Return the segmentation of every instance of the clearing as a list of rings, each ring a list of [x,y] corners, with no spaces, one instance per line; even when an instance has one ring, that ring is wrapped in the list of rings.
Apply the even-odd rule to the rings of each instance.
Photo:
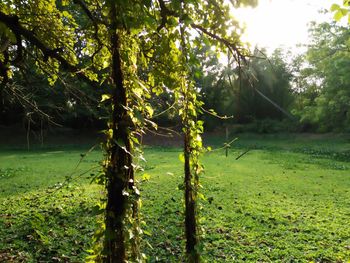
[[[239,135],[239,140],[233,144],[228,157],[220,150],[205,153],[202,159],[206,171],[201,178],[203,198],[201,202],[200,221],[202,228],[202,254],[204,259],[215,262],[348,262],[350,258],[350,139],[346,136],[336,135]],[[64,145],[37,147],[29,151],[7,145],[0,148],[0,262],[82,262],[92,247],[92,237],[97,226],[96,204],[103,195],[103,189],[95,184],[90,184],[91,178],[99,172],[98,164],[102,159],[101,151],[97,148],[82,158],[92,145]],[[146,146],[144,150],[147,161],[144,165],[145,173],[150,174],[150,180],[141,183],[143,227],[143,250],[152,262],[180,262],[183,258],[183,207],[181,190],[183,169],[179,157],[181,149],[177,147]],[[206,143],[215,149],[222,146],[222,136],[207,136]],[[247,153],[237,160],[237,156],[249,149]]]

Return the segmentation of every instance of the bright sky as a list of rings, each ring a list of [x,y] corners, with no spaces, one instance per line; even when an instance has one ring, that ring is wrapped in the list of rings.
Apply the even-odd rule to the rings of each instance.
[[[243,40],[251,43],[253,48],[257,44],[260,48],[265,46],[269,52],[279,47],[291,47],[293,52],[300,52],[303,50],[295,46],[300,43],[304,44],[307,43],[308,37],[308,29],[307,24],[311,21],[316,21],[320,22],[325,21],[329,21],[333,18],[331,14],[326,15],[318,13],[320,9],[330,9],[330,6],[334,3],[342,4],[342,0],[259,0],[259,5],[255,8],[246,8],[233,11],[235,16],[239,21],[243,21],[246,26],[246,31]]]

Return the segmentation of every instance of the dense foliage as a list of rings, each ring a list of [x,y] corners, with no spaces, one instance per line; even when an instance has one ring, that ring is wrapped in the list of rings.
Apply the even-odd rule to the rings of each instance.
[[[194,77],[196,89],[204,103],[200,118],[205,121],[205,127],[210,130],[225,124],[240,124],[236,130],[263,132],[270,132],[283,130],[304,131],[332,131],[345,132],[349,131],[348,94],[349,79],[347,75],[349,64],[349,39],[348,26],[342,26],[330,21],[320,24],[313,23],[310,27],[310,34],[312,41],[308,46],[307,52],[291,61],[288,53],[278,49],[266,58],[263,51],[256,51],[253,56],[247,59],[247,64],[239,65],[231,61],[223,62],[223,54],[219,55],[203,35],[195,39],[196,46],[191,47],[193,54],[190,59],[191,66],[189,72]],[[35,61],[35,52],[26,49],[22,55],[27,57],[17,65],[19,70],[12,71],[12,83],[2,88],[1,113],[1,125],[24,123],[26,128],[30,122],[32,130],[57,123],[72,127],[101,127],[106,114],[105,105],[97,106],[104,89],[91,89],[82,81],[64,73],[57,75],[59,82],[49,78],[49,82],[39,74],[44,68]],[[167,51],[174,43],[169,45],[164,43],[151,52],[158,53],[156,60],[146,66],[144,60],[138,68],[142,80],[150,81],[152,87],[149,102],[154,112],[154,121],[165,127],[171,126],[178,130],[180,120],[177,110],[173,87],[177,85],[173,80],[179,76],[169,75],[163,78],[167,72],[179,69],[164,68],[157,60],[174,61],[176,54],[165,57],[160,54],[172,54]],[[212,115],[212,109],[222,116],[234,116],[225,121]],[[144,37],[140,44],[143,49],[151,48],[149,41]],[[10,41],[14,46],[8,50],[15,63],[16,45]],[[2,37],[3,48],[10,39],[5,30]],[[166,90],[156,83],[165,82]],[[159,41],[158,37],[152,36],[152,41]],[[296,122],[286,121],[300,119],[300,125]],[[105,69],[98,71],[103,75]],[[159,72],[152,76],[152,71]],[[76,43],[76,49],[81,47]],[[81,52],[85,56],[89,53]]]
[[[295,62],[299,67],[299,72],[296,73],[295,84],[298,92],[296,96],[295,112],[301,119],[301,121],[308,130],[348,132],[350,131],[350,115],[349,110],[350,82],[349,73],[350,61],[349,44],[350,36],[348,27],[340,26],[334,23],[324,23],[320,24],[313,24],[310,30],[312,40],[304,57]]]
[[[230,8],[240,5],[253,3],[256,1],[244,1],[227,3],[223,1],[135,1],[114,1],[84,0],[65,1],[41,0],[26,2],[7,0],[0,4],[1,47],[0,54],[0,82],[8,90],[17,85],[14,75],[17,71],[22,71],[22,61],[31,60],[36,72],[46,75],[50,85],[54,85],[58,80],[63,83],[68,79],[78,80],[92,88],[103,91],[101,104],[107,112],[105,133],[106,137],[103,147],[105,152],[105,159],[102,164],[102,172],[94,179],[105,186],[106,195],[98,206],[105,219],[95,237],[95,245],[90,260],[109,262],[142,261],[144,257],[139,248],[141,230],[139,214],[140,200],[135,173],[142,169],[137,160],[142,158],[138,147],[139,141],[146,129],[158,127],[150,119],[154,112],[149,101],[152,95],[158,95],[166,91],[173,92],[177,111],[181,119],[184,142],[184,182],[186,253],[188,262],[200,262],[197,228],[197,198],[199,186],[199,175],[202,168],[197,159],[202,148],[200,135],[203,131],[202,122],[196,119],[202,103],[197,98],[198,91],[193,84],[193,76],[192,67],[198,64],[198,59],[193,55],[192,46],[199,46],[203,41],[210,42],[219,50],[228,51],[239,65],[247,54],[236,31],[237,24],[230,15]],[[71,107],[77,102],[65,96],[64,101]],[[24,96],[31,95],[30,85]],[[39,111],[35,101],[33,109]],[[91,104],[96,104],[96,94]]]
[[[215,57],[206,63],[203,68],[205,69],[202,77],[197,79],[198,86],[201,88],[201,93],[206,109],[213,109],[217,112],[219,116],[234,116],[224,121],[225,124],[244,124],[267,120],[281,120],[287,117],[293,101],[293,94],[290,81],[292,76],[281,50],[277,50],[268,58],[263,57],[264,51],[256,51],[253,56],[247,60],[247,64],[242,67],[235,66],[231,62],[226,65],[221,65],[221,71],[215,71],[214,65],[219,63]],[[223,121],[219,118],[208,114],[204,116],[205,123],[209,129],[221,125]]]

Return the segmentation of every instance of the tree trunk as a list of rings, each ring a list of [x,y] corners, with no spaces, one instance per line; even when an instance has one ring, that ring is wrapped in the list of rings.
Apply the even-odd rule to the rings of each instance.
[[[191,152],[190,145],[190,136],[189,131],[185,131],[184,144],[184,158],[185,162],[184,167],[185,176],[184,180],[185,188],[185,224],[186,246],[186,254],[188,262],[192,263],[196,263],[200,262],[200,256],[198,251],[196,247],[198,243],[197,231],[196,212],[196,199],[195,201],[196,193],[196,189],[194,189],[193,176],[191,172],[190,161],[190,156]]]
[[[107,198],[105,222],[106,226],[104,249],[105,256],[104,262],[115,263],[119,263],[126,262],[127,258],[125,240],[126,236],[125,231],[125,219],[129,202],[129,190],[134,178],[133,177],[132,158],[130,154],[130,122],[128,122],[128,114],[126,109],[127,103],[126,89],[123,83],[123,76],[120,52],[120,41],[117,29],[117,24],[116,20],[117,14],[115,4],[111,5],[111,19],[112,23],[111,27],[112,65],[112,84],[113,82],[111,121],[109,128],[112,134],[107,146],[108,162],[106,172],[106,182]]]

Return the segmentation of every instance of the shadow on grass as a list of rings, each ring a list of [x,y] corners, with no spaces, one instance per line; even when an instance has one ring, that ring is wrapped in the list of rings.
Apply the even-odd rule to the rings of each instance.
[[[81,188],[65,189],[53,194],[48,195],[44,198],[38,198],[41,194],[23,196],[19,198],[14,198],[7,200],[2,203],[2,213],[0,218],[1,234],[0,257],[11,259],[15,262],[82,262],[87,255],[86,250],[90,248],[93,234],[96,228],[96,217],[93,213],[92,209],[98,199],[98,193],[92,195]]]

